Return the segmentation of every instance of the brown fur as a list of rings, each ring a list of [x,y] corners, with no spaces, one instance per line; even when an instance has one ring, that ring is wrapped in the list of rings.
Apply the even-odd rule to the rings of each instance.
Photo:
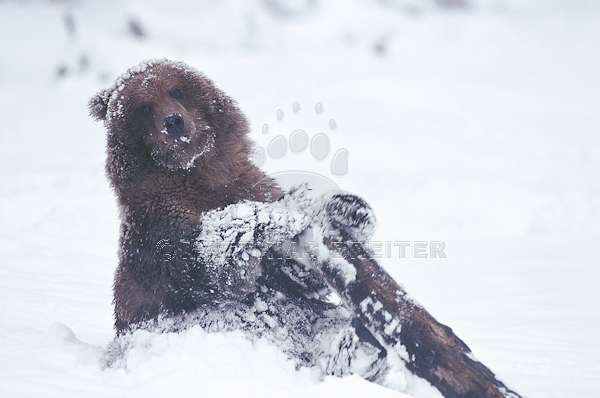
[[[190,240],[199,227],[200,216],[204,212],[244,200],[273,201],[283,194],[275,183],[249,161],[251,143],[247,137],[248,122],[233,100],[216,87],[211,80],[186,65],[162,60],[144,64],[129,71],[110,88],[99,93],[90,100],[90,112],[95,119],[104,121],[108,131],[106,172],[120,204],[122,223],[118,266],[114,284],[115,326],[119,333],[140,322],[152,319],[162,313],[179,313],[192,310],[219,297],[218,286],[214,286],[203,276],[202,267],[195,264]],[[164,130],[163,119],[173,113],[181,114],[185,123],[184,140],[174,138]],[[165,261],[165,250],[169,251],[170,261]]]

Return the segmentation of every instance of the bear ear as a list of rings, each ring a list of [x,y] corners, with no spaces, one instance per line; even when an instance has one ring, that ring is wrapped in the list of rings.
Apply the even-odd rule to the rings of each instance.
[[[107,120],[106,119],[108,107],[108,103],[111,94],[111,90],[107,89],[101,91],[89,99],[88,106],[90,112],[90,116],[91,116],[97,121]]]

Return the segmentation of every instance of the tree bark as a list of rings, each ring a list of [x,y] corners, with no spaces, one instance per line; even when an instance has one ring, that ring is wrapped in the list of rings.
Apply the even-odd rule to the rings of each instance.
[[[314,259],[315,264],[328,282],[340,296],[347,308],[355,314],[388,351],[397,354],[404,362],[409,371],[426,380],[439,390],[445,398],[522,398],[519,394],[507,388],[486,366],[474,359],[468,346],[453,333],[452,329],[438,322],[422,307],[411,299],[403,289],[369,254],[363,245],[351,241],[341,230],[338,238],[325,237],[323,242],[333,256],[325,260]]]

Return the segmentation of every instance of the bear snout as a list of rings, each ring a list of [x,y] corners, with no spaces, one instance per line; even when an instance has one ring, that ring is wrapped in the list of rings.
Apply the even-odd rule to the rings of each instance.
[[[163,123],[164,130],[175,139],[178,139],[183,136],[185,132],[184,130],[185,124],[183,116],[179,113],[172,113],[164,118]]]

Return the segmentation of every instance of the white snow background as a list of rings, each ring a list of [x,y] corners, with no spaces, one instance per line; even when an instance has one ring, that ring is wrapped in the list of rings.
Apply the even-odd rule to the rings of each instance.
[[[128,369],[101,370],[98,363],[103,349],[113,336],[111,294],[112,275],[117,263],[118,215],[115,201],[104,174],[105,130],[88,116],[87,99],[125,70],[144,59],[170,57],[200,69],[237,100],[253,125],[253,138],[266,147],[272,137],[298,129],[329,134],[333,147],[349,150],[349,175],[333,180],[343,188],[365,197],[376,210],[380,225],[375,241],[444,241],[447,259],[399,258],[398,253],[380,262],[433,316],[450,327],[508,386],[527,397],[600,397],[600,258],[600,1],[470,0],[467,8],[446,7],[425,0],[165,1],[0,1],[0,397],[130,397],[195,396],[328,397],[403,396],[355,377],[317,382],[309,370],[296,371],[281,352],[261,341],[253,345],[240,334],[207,334],[196,327],[179,335],[138,335],[139,344],[128,357]],[[298,168],[328,175],[328,161],[318,162],[307,153],[268,160],[264,167],[271,172]],[[314,111],[317,101],[324,105],[321,116]],[[284,121],[276,121],[277,109],[284,110]],[[335,131],[328,128],[330,118],[338,122]],[[299,102],[301,112],[293,113],[292,103]],[[269,124],[269,134],[262,135],[262,124]]]

